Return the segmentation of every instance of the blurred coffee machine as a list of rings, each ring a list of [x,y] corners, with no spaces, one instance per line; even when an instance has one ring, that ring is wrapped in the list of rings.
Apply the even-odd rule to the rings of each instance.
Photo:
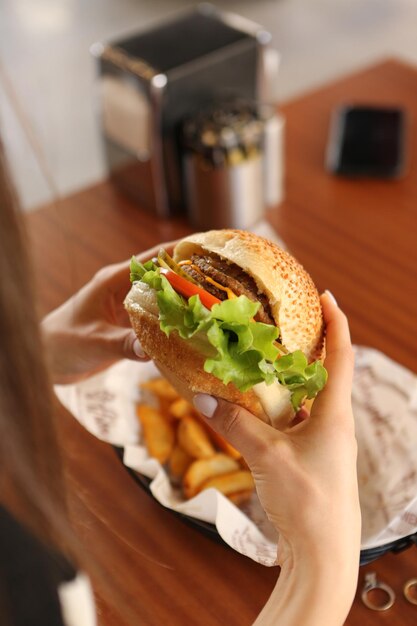
[[[196,227],[209,227],[217,224],[245,227],[256,221],[266,206],[279,203],[282,195],[282,158],[283,120],[270,109],[265,117],[265,103],[270,102],[278,65],[278,54],[269,47],[271,36],[259,26],[239,16],[221,11],[208,4],[203,4],[190,11],[185,11],[151,29],[123,40],[107,44],[97,43],[92,46],[92,52],[98,61],[102,131],[109,171],[113,180],[145,207],[164,218],[187,211]],[[223,179],[212,199],[220,204],[216,219],[210,220],[210,206],[200,202],[210,181],[204,179],[204,172],[190,164],[190,154],[197,151],[184,138],[184,131],[191,126],[203,111],[229,110],[241,106],[243,102],[251,114],[245,117],[249,128],[238,131],[245,136],[257,127],[257,164],[253,167],[240,167],[240,174],[236,176],[238,164],[227,158],[215,171]],[[230,193],[230,184],[237,190],[241,186],[251,189],[252,202],[239,206],[239,197],[247,198],[247,194]],[[236,129],[229,127],[229,135],[235,133]],[[223,216],[219,221],[219,211]]]

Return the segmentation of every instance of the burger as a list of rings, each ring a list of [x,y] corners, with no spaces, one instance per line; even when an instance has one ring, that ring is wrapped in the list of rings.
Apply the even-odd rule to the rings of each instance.
[[[245,231],[235,230],[213,230],[192,235],[178,242],[171,257],[164,249],[156,257],[142,265],[134,256],[131,262],[131,289],[124,301],[131,323],[145,351],[154,361],[161,372],[181,394],[190,399],[197,393],[207,393],[241,405],[263,420],[283,429],[306,401],[313,399],[326,383],[327,373],[321,362],[324,355],[324,325],[318,292],[310,276],[290,254],[268,240]]]

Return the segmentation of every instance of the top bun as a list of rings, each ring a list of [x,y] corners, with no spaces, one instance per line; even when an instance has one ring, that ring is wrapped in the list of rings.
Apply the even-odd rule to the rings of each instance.
[[[324,339],[324,326],[319,296],[318,292],[310,276],[293,256],[270,241],[246,231],[227,229],[194,234],[179,242],[174,251],[174,261],[189,259],[193,253],[211,252],[237,265],[253,278],[260,292],[265,294],[268,298],[274,320],[280,331],[282,343],[289,352],[301,349],[310,362],[323,357]]]

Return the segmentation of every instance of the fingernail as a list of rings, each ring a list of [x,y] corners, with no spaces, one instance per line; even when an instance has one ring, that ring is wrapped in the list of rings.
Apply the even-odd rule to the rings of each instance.
[[[133,351],[139,358],[143,358],[147,356],[146,355],[138,339],[135,339],[135,340],[132,347],[133,349]]]
[[[334,305],[338,306],[338,304],[336,299],[332,293],[331,291],[326,289],[325,292],[326,295],[331,299],[334,304]]]
[[[218,405],[218,402],[216,398],[207,394],[197,394],[193,399],[193,403],[196,409],[203,415],[208,418],[212,418],[214,414]]]

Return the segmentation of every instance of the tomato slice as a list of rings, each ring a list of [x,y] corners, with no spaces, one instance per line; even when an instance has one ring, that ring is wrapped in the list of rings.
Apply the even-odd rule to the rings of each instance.
[[[199,295],[201,302],[206,308],[211,309],[216,304],[221,303],[221,300],[212,295],[208,292],[172,271],[164,268],[160,268],[160,272],[164,275],[176,292],[185,297],[188,298],[194,295]]]

